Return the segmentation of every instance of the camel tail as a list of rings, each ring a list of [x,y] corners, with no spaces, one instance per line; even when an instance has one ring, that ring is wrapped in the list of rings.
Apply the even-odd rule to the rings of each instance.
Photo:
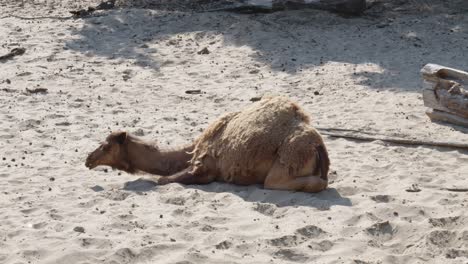
[[[319,162],[320,176],[323,180],[328,181],[328,174],[329,170],[330,162],[329,158],[328,153],[324,145],[319,145],[317,148]]]

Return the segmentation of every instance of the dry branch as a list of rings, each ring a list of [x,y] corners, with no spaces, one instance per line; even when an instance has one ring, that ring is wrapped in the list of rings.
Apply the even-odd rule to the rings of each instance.
[[[323,129],[318,129],[321,134],[333,137],[349,139],[357,140],[362,141],[367,141],[367,142],[380,140],[381,141],[396,144],[417,146],[421,146],[440,147],[456,149],[464,150],[468,150],[468,144],[452,142],[436,141],[429,141],[413,139],[408,139],[392,137],[385,136],[379,135],[365,135],[360,132],[339,132],[339,129]],[[336,132],[332,131],[336,130]]]

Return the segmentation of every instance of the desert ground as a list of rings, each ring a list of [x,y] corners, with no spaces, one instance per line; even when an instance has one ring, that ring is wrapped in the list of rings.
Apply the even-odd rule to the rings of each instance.
[[[355,130],[364,133],[431,141],[468,142],[468,129],[432,122],[426,116],[421,94],[422,82],[419,71],[427,62],[468,70],[468,6],[462,1],[382,1],[372,1],[372,7],[361,17],[348,17],[317,10],[294,10],[263,14],[246,14],[195,11],[173,3],[172,8],[148,7],[121,2],[113,10],[99,11],[86,18],[70,18],[70,11],[94,5],[99,1],[25,1],[1,0],[0,5],[0,55],[19,47],[26,48],[26,53],[0,63],[0,264],[35,263],[357,263],[468,263],[468,193],[446,190],[468,187],[468,151],[446,148],[389,144],[381,141],[364,142],[324,136],[331,160],[331,182],[327,190],[317,194],[267,190],[259,186],[237,186],[220,183],[186,186],[178,184],[152,186],[136,180],[147,175],[132,175],[103,167],[89,171],[84,165],[85,158],[111,131],[125,130],[149,140],[156,140],[162,148],[171,148],[190,142],[211,122],[226,112],[236,111],[251,104],[251,99],[267,94],[282,94],[298,102],[310,114],[314,127]],[[201,90],[193,95],[187,90]]]

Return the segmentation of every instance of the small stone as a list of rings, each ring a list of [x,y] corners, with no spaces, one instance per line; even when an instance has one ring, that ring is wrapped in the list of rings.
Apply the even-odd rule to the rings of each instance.
[[[55,178],[54,177],[50,177],[49,180],[51,181],[55,181]]]
[[[188,94],[200,94],[203,92],[201,90],[197,89],[195,90],[186,90],[185,93]]]
[[[321,94],[317,91],[314,91],[314,95],[319,95]]]
[[[76,232],[83,233],[85,232],[85,229],[84,228],[80,226],[75,226],[73,230]]]
[[[202,55],[210,54],[210,52],[206,46],[205,48],[204,48],[201,50],[197,52],[197,54]]]

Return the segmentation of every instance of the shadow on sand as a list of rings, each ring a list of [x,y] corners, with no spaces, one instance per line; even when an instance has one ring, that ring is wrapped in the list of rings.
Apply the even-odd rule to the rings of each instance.
[[[230,193],[239,197],[248,202],[274,204],[279,207],[292,206],[300,206],[313,207],[322,210],[327,210],[333,206],[352,206],[350,199],[341,196],[337,190],[333,188],[329,188],[326,190],[315,194],[300,192],[281,191],[264,189],[260,185],[252,186],[240,186],[223,183],[213,183],[205,185],[185,185],[186,188],[196,189],[203,192],[224,193]],[[153,181],[141,178],[134,181],[129,181],[124,184],[123,190],[137,192],[157,191],[158,185]]]
[[[288,11],[266,14],[245,15],[219,12],[211,13],[175,12],[131,8],[112,10],[99,17],[90,17],[83,20],[84,25],[71,31],[75,37],[66,43],[66,48],[83,53],[115,59],[131,60],[136,64],[157,71],[165,65],[156,59],[158,54],[157,45],[175,45],[178,51],[187,48],[182,40],[179,44],[178,39],[190,40],[194,45],[210,36],[220,37],[225,45],[248,46],[257,52],[251,55],[256,61],[269,65],[272,71],[285,72],[292,74],[330,62],[356,65],[372,63],[378,70],[373,73],[357,69],[352,75],[360,83],[372,89],[388,89],[400,91],[419,91],[421,83],[419,71],[425,63],[432,62],[461,69],[468,68],[466,60],[458,59],[467,55],[460,47],[459,39],[468,38],[468,30],[464,27],[467,18],[435,20],[429,16],[413,16],[409,14],[400,14],[389,20],[384,17],[366,16],[355,18],[344,18],[327,12],[312,10]],[[196,52],[183,52],[181,56],[197,56]],[[435,40],[440,40],[443,34],[443,42]],[[183,34],[194,33],[189,36]],[[217,53],[214,47],[212,52]]]

